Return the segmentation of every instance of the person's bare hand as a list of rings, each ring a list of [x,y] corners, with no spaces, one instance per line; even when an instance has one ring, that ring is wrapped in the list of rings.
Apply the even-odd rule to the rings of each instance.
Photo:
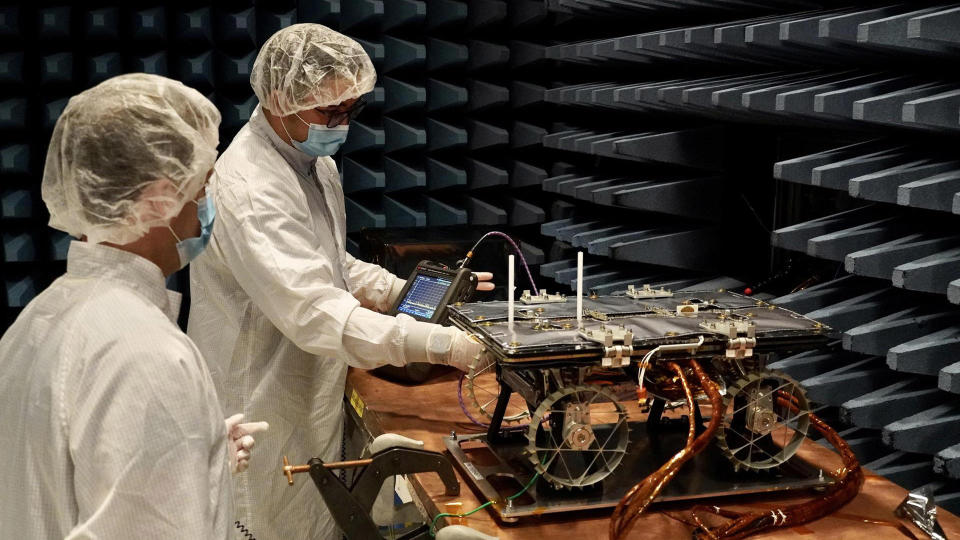
[[[494,275],[490,272],[472,272],[477,277],[478,283],[477,281],[476,291],[490,291],[494,290],[494,284],[492,281]]]

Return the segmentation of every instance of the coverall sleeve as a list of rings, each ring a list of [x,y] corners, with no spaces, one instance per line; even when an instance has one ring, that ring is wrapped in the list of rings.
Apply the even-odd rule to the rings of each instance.
[[[130,345],[128,340],[118,339],[94,352],[86,366],[78,369],[68,388],[63,412],[74,470],[72,481],[78,508],[78,522],[66,539],[114,538],[159,539],[180,538],[214,538],[216,518],[212,513],[211,497],[230,496],[212,485],[211,463],[225,464],[227,450],[224,425],[211,423],[211,417],[222,416],[216,399],[205,385],[194,353],[182,344],[156,339],[148,333],[137,332],[138,345]],[[223,452],[223,460],[212,459],[213,452]]]
[[[390,317],[365,309],[351,293],[336,286],[333,271],[335,262],[325,257],[319,240],[310,225],[311,219],[305,203],[297,198],[292,190],[264,189],[254,196],[243,190],[219,189],[217,218],[209,248],[231,272],[240,286],[258,307],[283,334],[305,352],[320,356],[338,358],[353,366],[368,369],[386,364],[397,365],[426,361],[425,343],[433,325],[402,316]]]
[[[389,310],[396,300],[407,280],[399,278],[379,265],[367,263],[355,258],[351,254],[346,254],[346,266],[348,274],[348,280],[353,296],[359,300],[362,307],[382,312]]]

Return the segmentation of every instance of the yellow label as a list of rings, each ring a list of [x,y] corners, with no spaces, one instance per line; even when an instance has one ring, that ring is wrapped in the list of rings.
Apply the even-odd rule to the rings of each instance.
[[[362,418],[364,411],[364,404],[356,389],[352,389],[351,395],[349,400],[354,409],[358,415],[358,416]]]

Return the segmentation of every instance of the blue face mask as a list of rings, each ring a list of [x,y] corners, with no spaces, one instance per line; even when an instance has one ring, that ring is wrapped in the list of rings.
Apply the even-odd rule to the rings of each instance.
[[[302,122],[308,125],[308,134],[306,140],[302,142],[297,141],[292,138],[290,139],[293,146],[302,152],[312,157],[331,156],[337,152],[347,138],[349,129],[349,125],[341,125],[331,128],[321,124],[311,124],[296,115]]]
[[[215,207],[212,197],[205,196],[197,201],[193,201],[198,205],[197,217],[201,225],[201,235],[198,237],[187,238],[181,241],[172,228],[168,227],[173,235],[177,240],[176,248],[180,259],[180,268],[183,268],[203,252],[209,242],[216,213]]]

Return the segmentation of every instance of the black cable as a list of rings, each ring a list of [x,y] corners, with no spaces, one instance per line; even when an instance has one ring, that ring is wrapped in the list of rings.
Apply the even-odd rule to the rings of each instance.
[[[256,540],[251,531],[246,528],[240,521],[235,521],[236,528],[240,530],[242,537],[248,540]]]

